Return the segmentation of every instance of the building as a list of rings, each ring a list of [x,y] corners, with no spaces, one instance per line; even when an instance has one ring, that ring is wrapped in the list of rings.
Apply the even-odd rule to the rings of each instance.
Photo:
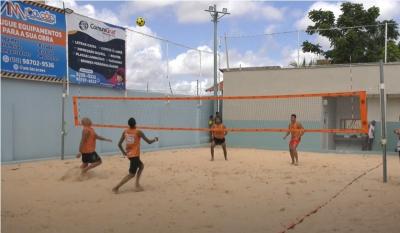
[[[258,67],[221,69],[224,74],[224,96],[248,96],[340,92],[365,90],[367,94],[368,121],[377,120],[376,139],[373,146],[373,150],[380,150],[380,114],[379,83],[380,73],[379,64],[375,63],[368,64],[338,65],[329,65],[299,68],[282,68]],[[358,124],[354,119],[359,119],[358,99],[351,97],[343,97],[323,100],[309,100],[309,102],[276,103],[271,105],[258,101],[224,101],[223,113],[225,124],[229,127],[273,127],[286,128],[288,124],[290,113],[296,113],[305,127],[316,128],[347,128],[351,123]],[[388,150],[394,151],[396,143],[396,138],[392,131],[400,126],[400,63],[384,64],[384,73],[387,98],[387,116]],[[361,150],[363,141],[362,135],[347,135],[320,133],[308,133],[303,139],[301,149],[308,150]],[[282,133],[231,133],[230,138],[230,146],[278,149],[287,149],[287,143],[282,140]]]

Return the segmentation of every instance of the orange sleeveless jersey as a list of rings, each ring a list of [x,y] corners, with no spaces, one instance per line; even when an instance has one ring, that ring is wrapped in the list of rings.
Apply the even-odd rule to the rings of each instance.
[[[216,124],[214,124],[211,129],[213,133],[213,136],[218,139],[223,139],[225,136],[225,130],[224,132],[225,127],[222,123],[218,125]]]
[[[301,133],[300,129],[302,129],[302,125],[300,123],[296,122],[294,124],[290,123],[289,127],[291,134],[291,138],[294,139],[299,139],[301,135]]]
[[[95,151],[96,147],[96,134],[93,128],[89,127],[85,127],[84,126],[83,131],[86,131],[88,134],[89,135],[87,139],[84,143],[82,147],[80,152],[83,154],[91,153]]]
[[[140,142],[141,138],[139,134],[139,131],[135,129],[131,129],[129,128],[124,131],[126,143],[126,150],[127,156],[128,158],[139,157],[140,155]]]

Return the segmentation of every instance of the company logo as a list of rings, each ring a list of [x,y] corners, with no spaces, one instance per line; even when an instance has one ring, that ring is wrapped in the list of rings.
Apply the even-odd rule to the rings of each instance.
[[[87,30],[89,26],[87,22],[85,21],[80,21],[79,24],[80,29],[83,30]]]
[[[102,27],[97,25],[93,23],[89,25],[91,29],[99,31],[106,35],[111,36],[115,36],[116,32],[116,30],[109,28]]]
[[[3,60],[6,64],[7,63],[10,61],[9,56],[5,55],[3,56]]]
[[[44,23],[51,24],[56,24],[56,15],[52,14],[48,11],[39,11],[38,9],[34,9],[30,7],[27,7],[23,8],[20,4],[19,2],[15,1],[8,0],[6,1],[2,1],[1,10],[1,14],[5,13],[8,17],[14,17],[17,19],[21,19],[25,21],[30,20],[32,20]]]

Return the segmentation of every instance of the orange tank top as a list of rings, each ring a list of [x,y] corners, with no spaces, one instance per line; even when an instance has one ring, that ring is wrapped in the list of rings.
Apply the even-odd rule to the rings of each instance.
[[[225,136],[225,130],[224,132],[225,127],[222,123],[221,124],[217,125],[219,124],[214,124],[212,127],[213,136],[218,139],[223,139]]]
[[[83,129],[84,133],[85,131],[88,133],[88,137],[86,141],[84,141],[83,145],[80,152],[83,154],[90,153],[94,152],[96,148],[96,134],[93,128],[89,127],[84,127]]]
[[[138,130],[129,128],[124,131],[126,143],[126,150],[127,156],[128,158],[139,157],[140,155],[140,140],[141,138],[139,134]]]
[[[300,130],[302,129],[301,125],[297,122],[296,121],[293,125],[291,122],[289,127],[291,134],[291,138],[294,139],[299,139],[301,134],[301,131]]]

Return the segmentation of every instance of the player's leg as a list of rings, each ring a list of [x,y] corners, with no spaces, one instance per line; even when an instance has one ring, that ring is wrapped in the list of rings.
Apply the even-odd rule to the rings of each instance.
[[[215,140],[213,139],[211,143],[211,161],[215,160],[214,159],[214,150],[216,143],[215,145]]]
[[[222,148],[224,153],[224,157],[226,161],[227,159],[227,152],[226,143],[224,142],[222,144]]]
[[[292,147],[294,162],[295,165],[298,165],[298,153],[297,149],[299,142],[295,141],[292,146]]]
[[[91,157],[89,166],[88,166],[83,169],[82,168],[82,173],[85,173],[91,169],[92,169],[98,166],[102,163],[102,161],[100,157],[96,152],[95,152],[91,154]]]
[[[139,166],[139,169],[137,173],[136,180],[136,185],[135,183],[136,189],[136,191],[143,191],[143,189],[140,184],[140,178],[142,173],[144,169],[144,165],[140,160],[139,158],[138,164],[139,162],[138,168]]]
[[[293,145],[293,141],[291,140],[289,144],[289,149],[290,155],[292,162],[293,165],[295,162],[294,158]]]
[[[130,158],[130,163],[129,174],[124,177],[112,190],[114,193],[118,193],[120,187],[122,186],[130,180],[135,177],[135,175],[138,169],[137,163],[135,163],[134,158]]]

